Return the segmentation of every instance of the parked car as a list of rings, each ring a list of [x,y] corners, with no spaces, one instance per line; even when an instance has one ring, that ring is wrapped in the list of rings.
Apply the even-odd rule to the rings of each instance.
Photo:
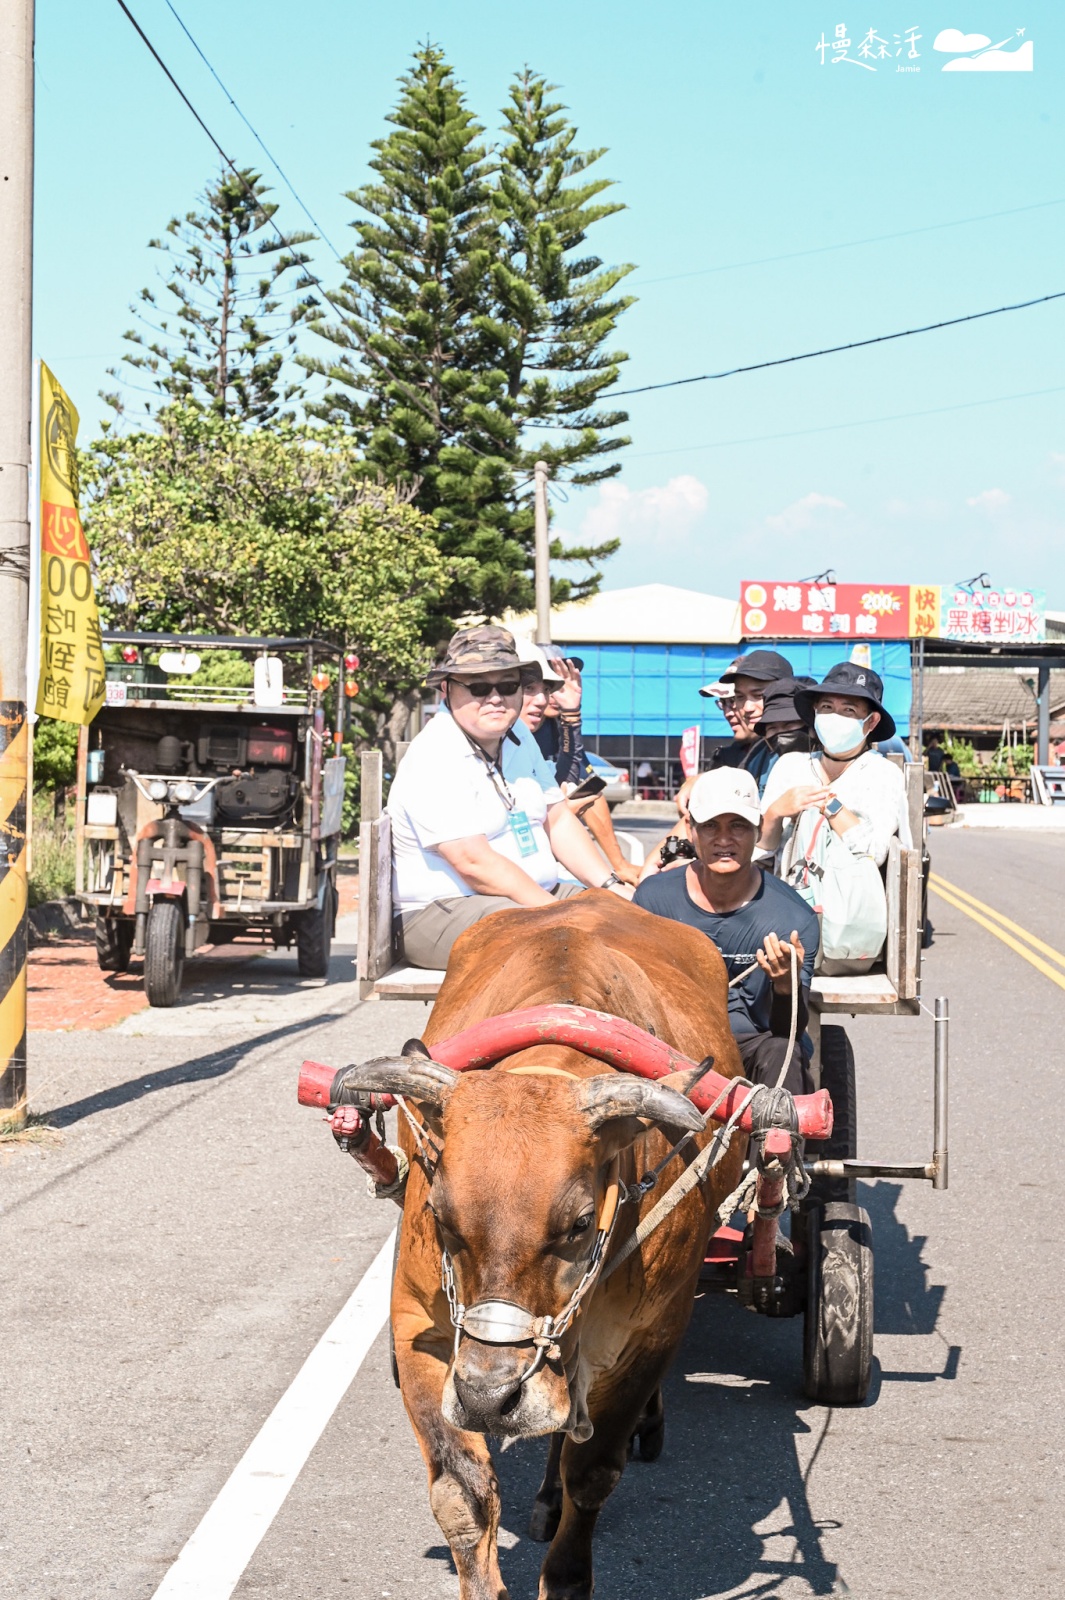
[[[608,805],[612,809],[618,805],[632,800],[633,794],[629,772],[613,765],[596,752],[585,750],[586,760],[596,776],[601,777],[607,786],[603,793]]]

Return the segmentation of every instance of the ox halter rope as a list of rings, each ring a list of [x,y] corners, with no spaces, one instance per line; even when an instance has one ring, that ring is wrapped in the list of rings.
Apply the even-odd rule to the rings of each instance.
[[[467,1308],[459,1299],[452,1260],[446,1248],[441,1243],[441,1279],[455,1333],[453,1355],[457,1356],[463,1333],[481,1343],[503,1346],[532,1344],[537,1354],[518,1382],[523,1386],[539,1371],[545,1359],[561,1360],[560,1341],[574,1320],[583,1299],[599,1277],[620,1208],[619,1156],[614,1157],[598,1219],[595,1240],[585,1271],[561,1312],[556,1317],[549,1314],[538,1317],[523,1307],[505,1300],[482,1300]],[[560,1076],[579,1081],[579,1075],[556,1067],[529,1065],[505,1069],[516,1075]]]
[[[537,1353],[518,1383],[523,1386],[540,1370],[545,1359],[561,1360],[560,1341],[573,1321],[585,1296],[602,1276],[605,1281],[661,1225],[681,1201],[724,1159],[743,1111],[757,1099],[761,1113],[755,1135],[780,1125],[797,1135],[798,1126],[793,1099],[783,1086],[797,1036],[798,1008],[798,963],[795,948],[789,944],[792,981],[790,1034],[776,1086],[752,1086],[714,1136],[637,1227],[603,1273],[604,1260],[622,1204],[641,1201],[656,1185],[661,1172],[695,1136],[687,1132],[655,1167],[630,1187],[619,1180],[619,1156],[614,1158],[598,1222],[594,1245],[583,1275],[560,1314],[537,1317],[523,1307],[505,1300],[484,1300],[467,1307],[459,1300],[452,1259],[441,1241],[441,1282],[454,1332],[453,1360],[463,1333],[481,1343],[503,1346],[532,1343]],[[776,1217],[808,1191],[811,1182],[803,1167],[800,1145],[792,1149],[781,1199],[771,1211],[758,1207],[759,1215]],[[717,1209],[714,1226],[720,1227],[736,1210],[745,1209],[755,1201],[756,1173],[754,1165]],[[437,1145],[431,1155],[424,1129],[412,1115],[402,1096],[396,1099],[411,1129],[421,1165],[430,1183],[441,1152]],[[580,1082],[579,1075],[558,1067],[531,1064],[503,1069],[516,1075],[562,1076]],[[703,1116],[707,1126],[735,1081],[729,1081]],[[760,965],[757,961],[729,982],[732,989]]]

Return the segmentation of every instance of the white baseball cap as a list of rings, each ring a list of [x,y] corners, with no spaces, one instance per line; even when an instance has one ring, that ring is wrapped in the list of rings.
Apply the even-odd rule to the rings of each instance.
[[[758,827],[762,821],[757,784],[752,774],[741,768],[722,767],[702,774],[697,780],[688,797],[689,816],[694,823],[702,824],[719,815],[736,814]]]
[[[552,668],[543,650],[529,639],[515,638],[519,662],[525,667],[536,667],[542,676],[546,686],[558,686],[566,681]]]

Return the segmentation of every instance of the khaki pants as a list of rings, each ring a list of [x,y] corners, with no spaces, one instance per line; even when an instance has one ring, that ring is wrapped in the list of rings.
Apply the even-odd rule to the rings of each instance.
[[[460,935],[484,917],[497,911],[523,908],[507,897],[474,894],[445,899],[415,911],[402,914],[395,920],[402,953],[409,963],[420,968],[440,970],[446,968],[452,947]],[[567,882],[558,884],[552,893],[559,900],[584,892],[582,885]]]

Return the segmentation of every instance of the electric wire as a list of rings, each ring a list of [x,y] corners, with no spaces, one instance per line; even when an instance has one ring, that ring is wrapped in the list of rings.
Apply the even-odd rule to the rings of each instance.
[[[889,233],[798,250],[771,256],[732,262],[644,280],[635,279],[632,286],[641,290],[658,284],[674,282],[751,267],[791,260],[900,239],[1049,208],[1065,204],[1065,197],[1007,209]]]
[[[1065,392],[1065,385],[1022,392],[928,409],[892,414],[764,435],[741,437],[671,448],[667,450],[634,452],[627,458],[631,460],[676,455],[685,455],[696,451],[722,449],[733,446],[790,439],[904,420],[923,418],[968,409],[972,409]]]
[[[260,198],[235,163],[229,156],[196,109],[124,0],[115,1],[223,161],[251,197],[258,203]],[[431,408],[419,395],[391,373],[384,358],[359,340],[361,352],[382,369],[399,390],[422,412],[434,426],[440,425]],[[302,268],[308,281],[318,289],[324,299],[342,319],[346,314],[305,262]],[[281,241],[285,243],[285,236],[272,216],[267,219]],[[466,447],[477,455],[486,454],[468,441]]]
[[[1065,291],[1059,291],[1028,300],[940,321],[935,323],[819,349],[781,358],[739,366],[717,372],[613,391],[611,398],[657,391],[709,381],[714,381],[745,373],[786,365],[914,336],[1039,305],[1064,298]]]
[[[901,339],[1036,306],[1065,297],[1065,290],[1036,298],[905,330],[762,362],[748,364],[715,372],[612,392],[612,399],[726,378]],[[135,17],[124,0],[117,0],[117,4],[220,157],[252,198],[258,200],[255,191],[217,139]],[[344,261],[321,229],[291,183],[250,122],[243,113],[172,4],[166,0],[168,7],[236,111],[280,174],[296,199],[340,264]],[[377,364],[416,407],[436,425],[436,418],[424,399],[392,375],[383,357],[359,341],[363,354]],[[343,319],[346,313],[305,263],[303,269],[307,278],[318,290],[328,305]],[[832,425],[823,429],[799,430],[798,433],[814,433],[867,424],[858,422]],[[870,422],[900,420],[904,417],[937,414],[933,411],[866,420]],[[761,442],[753,438],[722,442],[693,448],[716,448],[735,443]],[[284,235],[272,216],[269,221],[283,243]],[[798,255],[819,253],[823,250],[848,246],[825,246]],[[793,433],[760,437],[767,440],[797,436]],[[468,444],[474,454],[485,455],[476,445]],[[968,408],[963,406],[937,409],[941,411]],[[1038,206],[1015,208],[1019,211],[1039,208]],[[1056,390],[1042,390],[1030,394],[1052,393]],[[1040,202],[1048,207],[1061,201]],[[969,402],[973,406],[997,402]],[[677,452],[641,452],[645,455]],[[987,217],[1013,213],[987,213]],[[1001,397],[1010,400],[1027,395]],[[853,243],[878,242],[870,239]],[[979,217],[960,221],[985,220]],[[918,229],[911,232],[931,231]]]
[[[319,236],[332,252],[338,262],[342,264],[341,256],[296,189],[279,162],[240,107],[171,1],[166,0],[167,7],[236,112],[284,182]]]

